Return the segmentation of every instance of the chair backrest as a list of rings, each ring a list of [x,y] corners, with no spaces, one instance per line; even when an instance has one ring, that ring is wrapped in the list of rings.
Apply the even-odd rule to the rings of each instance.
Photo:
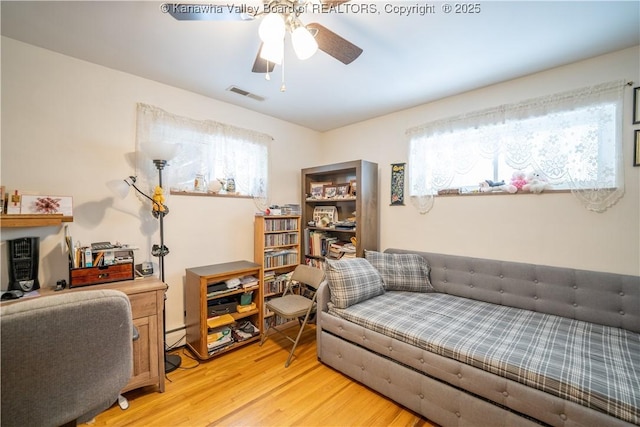
[[[318,268],[313,267],[301,264],[297,266],[292,275],[291,280],[300,282],[305,284],[317,290],[320,285],[323,281],[325,277],[324,271]]]
[[[133,367],[132,344],[133,326],[129,299],[123,292],[112,290],[83,290],[79,291],[67,291],[51,296],[44,296],[3,304],[0,308],[0,364],[2,397],[1,402],[1,427],[18,426],[59,426],[74,420],[81,422],[88,420],[113,404],[131,376]]]

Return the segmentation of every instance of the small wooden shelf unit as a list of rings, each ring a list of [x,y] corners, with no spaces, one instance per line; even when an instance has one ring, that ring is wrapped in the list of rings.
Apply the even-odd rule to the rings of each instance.
[[[241,341],[235,341],[228,346],[210,354],[207,345],[207,339],[209,331],[208,324],[208,302],[215,299],[232,297],[239,298],[241,294],[252,291],[252,300],[256,305],[255,309],[244,312],[232,312],[233,322],[243,319],[247,319],[262,332],[263,323],[262,308],[262,299],[261,266],[250,261],[236,261],[226,263],[190,268],[186,269],[185,303],[186,339],[187,346],[200,360],[206,360],[234,349],[259,340],[260,334]],[[245,276],[255,276],[258,280],[258,284],[254,288],[233,290],[208,297],[207,286],[220,283],[231,279],[240,278]]]

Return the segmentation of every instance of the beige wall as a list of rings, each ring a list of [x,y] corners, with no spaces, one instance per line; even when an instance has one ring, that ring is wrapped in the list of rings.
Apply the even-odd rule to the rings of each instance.
[[[8,39],[2,37],[2,111],[1,182],[8,188],[16,188],[41,194],[74,196],[74,221],[69,227],[74,239],[85,244],[97,241],[118,241],[138,246],[136,261],[157,260],[149,254],[151,245],[159,242],[157,222],[131,191],[123,201],[114,196],[107,184],[136,173],[127,159],[135,149],[135,115],[137,102],[145,102],[177,114],[199,119],[210,119],[266,133],[274,137],[272,146],[271,203],[298,203],[300,169],[319,152],[319,134],[311,130],[185,91]],[[166,279],[170,287],[167,299],[167,330],[183,326],[183,284],[185,268],[243,259],[253,260],[253,217],[256,210],[253,200],[179,196],[171,196],[166,200],[171,212],[165,219],[165,243],[171,251],[166,260]],[[2,229],[2,241],[23,236],[39,236],[41,240],[41,258],[40,279],[43,285],[50,286],[60,279],[69,279],[63,244],[63,230],[55,226],[39,229]],[[6,287],[6,256],[3,243],[1,266],[3,273],[2,289]]]
[[[323,162],[329,162],[362,158],[378,163],[380,168],[381,249],[396,247],[421,250],[633,274],[640,274],[640,226],[639,167],[633,167],[633,133],[640,125],[632,125],[632,88],[626,88],[623,135],[626,192],[622,200],[604,213],[595,213],[585,210],[572,194],[557,194],[471,197],[442,197],[436,199],[434,208],[426,215],[419,215],[407,199],[407,207],[390,207],[390,163],[408,161],[407,144],[403,134],[406,129],[427,122],[476,110],[618,79],[633,81],[633,86],[640,85],[640,46],[481,89],[346,127],[323,134]]]
[[[73,195],[75,221],[69,226],[74,239],[87,243],[106,240],[124,242],[139,246],[136,261],[151,260],[150,246],[158,242],[157,225],[132,192],[124,201],[116,198],[106,184],[135,173],[128,159],[135,146],[135,103],[145,102],[177,114],[202,119],[211,119],[267,133],[275,138],[272,148],[271,203],[299,202],[299,169],[320,164],[364,158],[380,165],[381,248],[398,247],[627,273],[639,274],[640,213],[639,182],[640,168],[632,168],[631,89],[627,91],[624,135],[626,196],[603,215],[586,211],[571,194],[553,194],[491,197],[439,198],[430,214],[420,215],[412,206],[389,207],[390,163],[408,161],[403,130],[428,121],[486,107],[620,78],[640,82],[638,47],[442,100],[323,134],[212,99],[8,39],[2,37],[2,109],[1,182],[8,187],[45,194]],[[166,245],[172,250],[166,260],[166,277],[170,287],[167,300],[167,330],[182,328],[184,268],[253,257],[253,216],[256,208],[251,200],[171,196],[167,201],[171,211],[165,222]],[[41,282],[48,287],[68,276],[62,229],[49,227],[40,229],[2,229],[2,241],[22,236],[41,236]],[[2,244],[2,288],[6,286],[6,255]],[[167,337],[170,344],[182,334],[178,332]]]

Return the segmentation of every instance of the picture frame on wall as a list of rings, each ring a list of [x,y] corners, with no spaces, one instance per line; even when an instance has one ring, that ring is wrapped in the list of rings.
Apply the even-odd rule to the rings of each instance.
[[[635,130],[634,147],[634,162],[633,166],[640,166],[640,130]]]
[[[640,86],[633,88],[633,124],[640,124]]]
[[[390,206],[404,206],[404,194],[405,172],[405,163],[395,163],[391,165],[391,201]]]

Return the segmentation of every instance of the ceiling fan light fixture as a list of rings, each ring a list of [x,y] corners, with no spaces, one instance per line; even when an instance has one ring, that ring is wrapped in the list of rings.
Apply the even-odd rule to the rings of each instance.
[[[282,63],[284,52],[284,39],[265,42],[264,43],[260,52],[260,57],[265,60],[279,65]]]
[[[261,40],[266,43],[283,39],[286,31],[285,22],[283,18],[280,14],[276,13],[269,13],[263,18],[258,30]]]
[[[317,52],[318,48],[318,43],[309,31],[303,26],[298,26],[292,33],[292,41],[293,47],[297,57],[301,60],[305,60],[311,57]]]

